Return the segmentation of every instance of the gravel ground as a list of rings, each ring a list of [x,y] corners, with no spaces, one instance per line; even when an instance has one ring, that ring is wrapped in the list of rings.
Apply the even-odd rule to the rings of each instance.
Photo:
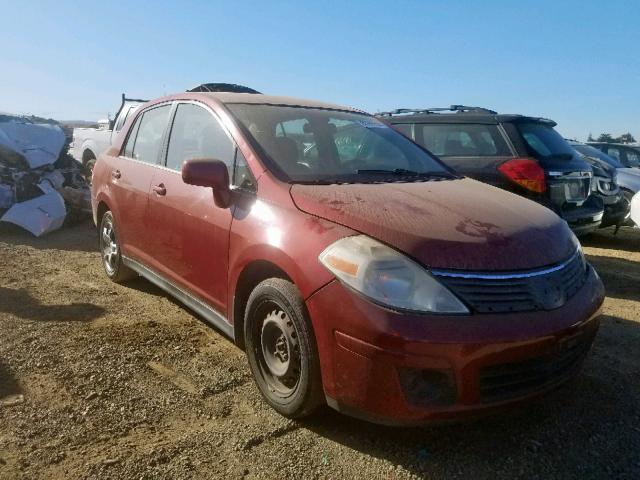
[[[614,238],[609,230],[585,240],[585,250],[608,286],[601,330],[580,376],[556,392],[505,414],[472,422],[407,429],[377,426],[351,419],[326,409],[312,419],[299,422],[287,421],[265,406],[250,376],[244,353],[188,311],[147,282],[139,279],[125,286],[114,285],[103,275],[92,225],[85,223],[36,239],[19,230],[3,227],[0,233],[0,478],[173,478],[474,478],[640,478],[640,232],[627,229]]]

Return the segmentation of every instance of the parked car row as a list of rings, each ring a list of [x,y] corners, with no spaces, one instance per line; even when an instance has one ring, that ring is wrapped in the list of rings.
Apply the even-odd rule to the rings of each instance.
[[[605,290],[596,272],[587,262],[571,227],[581,234],[599,226],[603,213],[603,200],[592,195],[593,169],[557,134],[549,120],[458,107],[452,113],[398,112],[377,118],[358,109],[305,100],[208,87],[152,100],[133,112],[93,169],[92,200],[104,271],[116,283],[140,274],[174,296],[245,349],[252,374],[263,397],[278,413],[293,418],[307,416],[324,404],[346,413],[381,423],[410,424],[493,411],[553,389],[577,373],[596,335]]]
[[[575,233],[580,236],[600,228],[622,224],[629,217],[629,203],[618,187],[610,168],[578,152],[554,130],[556,123],[548,119],[518,115],[507,115],[483,108],[454,105],[448,108],[431,108],[416,110],[401,109],[377,115],[408,137],[439,157],[443,162],[459,173],[527,197],[551,209],[566,221]]]

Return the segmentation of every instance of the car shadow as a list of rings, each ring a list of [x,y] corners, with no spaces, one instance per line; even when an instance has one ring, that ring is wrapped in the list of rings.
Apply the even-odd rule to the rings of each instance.
[[[89,219],[82,222],[71,226],[66,226],[60,229],[49,233],[41,237],[35,237],[29,232],[16,225],[5,222],[0,222],[0,242],[12,245],[20,245],[32,247],[41,250],[56,250],[90,252],[98,252],[98,241],[95,227]]]
[[[605,229],[599,230],[581,239],[582,246],[631,252],[640,252],[640,229],[629,227],[623,227],[619,230],[618,234],[614,235],[615,226]]]
[[[640,263],[624,258],[593,255],[587,255],[587,260],[596,270],[600,276],[605,286],[607,296],[613,298],[640,301]]]
[[[104,315],[105,309],[101,307],[90,303],[77,303],[57,305],[44,304],[34,297],[25,289],[14,289],[6,287],[0,287],[0,312],[10,314],[22,319],[42,321],[89,321]]]
[[[615,317],[603,317],[601,330],[580,374],[562,387],[537,399],[494,415],[472,421],[402,428],[377,425],[344,416],[327,408],[319,415],[301,423],[306,428],[346,447],[402,467],[421,478],[469,478],[478,479],[513,478],[531,475],[531,461],[539,462],[539,478],[574,478],[620,478],[635,472],[640,474],[639,456],[620,453],[634,451],[631,445],[640,446],[640,430],[629,425],[638,420],[629,416],[640,412],[640,391],[639,372],[635,364],[627,373],[623,369],[610,367],[620,361],[620,353],[630,362],[636,357],[632,345],[615,355],[611,354],[611,342],[622,335],[631,335],[635,342],[640,341],[640,324]]]

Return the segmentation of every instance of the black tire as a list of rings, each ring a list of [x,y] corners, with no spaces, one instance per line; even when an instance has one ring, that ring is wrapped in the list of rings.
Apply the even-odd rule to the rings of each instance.
[[[121,283],[138,276],[135,272],[124,265],[118,241],[117,230],[112,212],[107,210],[101,218],[98,234],[102,262],[105,272],[110,279],[117,283]]]
[[[269,405],[282,415],[289,418],[300,418],[310,415],[324,402],[324,398],[315,336],[302,298],[297,288],[289,281],[278,278],[271,278],[261,282],[250,294],[245,312],[244,323],[244,331],[246,350],[249,365],[259,390]]]

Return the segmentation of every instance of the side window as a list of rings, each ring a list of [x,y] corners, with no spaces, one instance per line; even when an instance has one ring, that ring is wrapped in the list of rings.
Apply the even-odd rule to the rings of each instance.
[[[625,150],[626,156],[626,160],[625,164],[630,167],[635,167],[640,166],[640,153],[630,149]]]
[[[166,128],[171,109],[171,105],[164,105],[144,112],[138,130],[133,148],[132,158],[145,163],[155,164],[162,146],[161,144],[164,132]]]
[[[481,124],[426,124],[415,126],[422,128],[422,138],[417,140],[429,150],[439,156],[473,157],[492,156],[506,156],[510,155],[509,149],[497,126]],[[535,142],[537,138],[527,139]]]
[[[139,116],[131,127],[129,135],[123,153],[124,156],[131,158],[133,158],[133,149],[137,134],[137,131],[139,127],[142,116]]]
[[[255,191],[256,187],[256,182],[250,170],[246,159],[238,147],[236,149],[236,155],[232,179],[231,178],[232,184],[244,190]]]
[[[131,107],[125,107],[125,109],[120,115],[117,120],[117,122],[114,128],[116,132],[120,131],[120,130],[126,121],[127,118],[132,109]]]
[[[621,155],[619,149],[611,147],[608,147],[607,150],[607,154],[617,159],[617,160],[621,160]]]
[[[184,160],[192,158],[213,158],[223,161],[228,167],[231,179],[235,152],[235,145],[212,114],[204,108],[194,104],[184,104],[178,105],[170,136],[168,149],[166,167],[180,172]]]
[[[410,124],[395,124],[394,123],[393,128],[409,138],[413,139],[412,125]]]

